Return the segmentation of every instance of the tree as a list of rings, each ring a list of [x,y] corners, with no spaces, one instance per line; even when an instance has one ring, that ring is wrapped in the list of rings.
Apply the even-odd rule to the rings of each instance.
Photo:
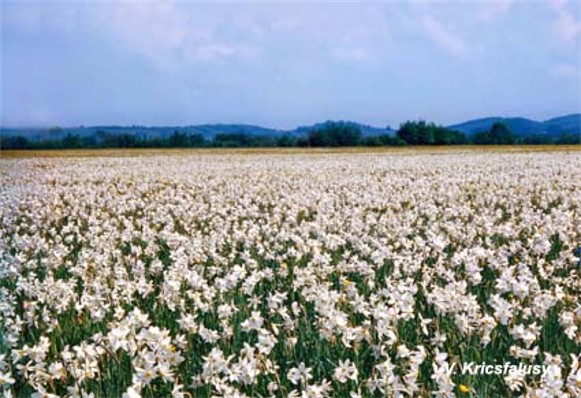
[[[297,138],[297,146],[300,147],[308,147],[310,146],[310,142],[308,137],[301,137]]]
[[[363,144],[366,146],[376,147],[378,146],[382,146],[382,142],[379,136],[368,136],[370,137],[366,137],[363,141]]]
[[[190,146],[195,147],[202,147],[206,146],[207,143],[205,138],[203,134],[199,133],[194,133],[196,134],[191,134],[189,138],[190,144]]]
[[[490,136],[492,140],[494,145],[510,145],[515,143],[515,139],[513,135],[507,125],[501,122],[495,122],[491,128],[490,132]]]
[[[479,145],[491,145],[492,143],[492,139],[491,139],[489,131],[479,131],[474,135],[473,140],[474,144]]]
[[[434,143],[434,139],[433,132],[435,125],[426,123],[423,119],[419,121],[408,121],[402,124],[399,129],[397,133],[398,137],[402,139],[407,143],[411,145],[430,145]]]
[[[433,137],[434,135],[434,144],[439,145],[460,145],[466,143],[466,139],[465,135],[461,132],[456,131],[447,129],[443,127],[438,126],[434,128]]]
[[[342,122],[327,122],[323,126],[310,131],[308,137],[309,145],[315,147],[328,147],[351,146],[356,146],[360,144],[361,140],[361,129],[358,125]]]
[[[335,142],[332,139],[327,129],[323,129],[317,130],[316,129],[309,132],[308,137],[309,146],[318,147],[323,147],[336,146]]]
[[[117,147],[124,148],[132,148],[137,147],[139,146],[139,142],[137,138],[134,134],[128,133],[124,133],[126,134],[122,134],[116,135],[117,141]]]
[[[406,142],[399,137],[397,136],[392,136],[388,134],[383,134],[371,138],[377,138],[378,141],[379,139],[379,144],[382,146],[405,146]]]
[[[185,147],[189,146],[189,141],[188,137],[185,133],[181,133],[177,131],[173,131],[175,132],[169,137],[169,146],[172,147]]]
[[[67,133],[65,137],[62,140],[62,147],[66,149],[77,149],[82,147],[82,143],[81,139],[78,135],[69,133]]]
[[[548,136],[540,134],[531,134],[521,138],[520,143],[524,145],[542,145],[551,144],[551,140]]]
[[[515,143],[515,138],[506,124],[499,122],[494,123],[489,131],[483,131],[479,132],[475,135],[473,140],[475,144],[482,145],[510,145]]]
[[[212,145],[216,147],[247,147],[251,146],[252,141],[250,136],[245,133],[241,132],[239,133],[224,133],[216,134],[213,140]]]
[[[554,143],[557,144],[581,144],[581,135],[572,133],[564,133],[555,139]]]
[[[253,147],[273,147],[277,145],[277,141],[272,137],[268,135],[264,135],[263,134],[259,135],[254,135],[250,136],[250,140],[248,146]]]
[[[98,146],[97,140],[95,136],[93,135],[89,135],[91,136],[86,136],[82,138],[81,143],[81,147],[84,148],[94,148]]]
[[[277,140],[276,145],[280,147],[290,147],[297,146],[297,139],[291,135],[289,134],[285,134],[280,136]]]
[[[408,144],[413,145],[453,145],[464,144],[466,141],[465,135],[461,132],[450,130],[442,126],[438,126],[433,123],[428,123],[423,120],[418,121],[408,121],[402,124],[396,135]]]
[[[1,137],[0,142],[0,149],[8,150],[9,149],[29,149],[31,145],[27,137],[21,136],[9,136],[5,137]]]

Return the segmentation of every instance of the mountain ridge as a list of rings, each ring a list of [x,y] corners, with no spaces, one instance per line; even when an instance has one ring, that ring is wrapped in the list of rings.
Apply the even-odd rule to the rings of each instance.
[[[305,136],[311,131],[323,128],[330,123],[336,122],[359,127],[364,137],[382,135],[395,135],[396,131],[388,127],[382,128],[352,121],[328,121],[302,126],[287,130],[270,128],[256,125],[244,124],[212,123],[195,125],[175,126],[148,126],[134,125],[130,126],[114,125],[82,126],[76,127],[30,128],[0,128],[1,135],[6,137],[20,135],[30,139],[41,140],[62,138],[68,134],[74,134],[84,137],[97,134],[101,131],[113,134],[131,134],[148,138],[167,137],[177,131],[189,134],[201,134],[208,140],[219,134],[240,134],[259,135],[277,137],[287,134],[297,137]],[[506,124],[516,136],[539,135],[546,135],[553,136],[565,133],[581,133],[581,114],[576,113],[554,117],[543,121],[538,121],[522,117],[508,117],[494,116],[474,119],[446,126],[450,129],[462,132],[470,137],[480,131],[489,130],[494,123],[500,121]]]
[[[520,117],[503,117],[497,116],[475,119],[460,123],[447,126],[450,129],[460,131],[464,133],[470,137],[479,132],[489,130],[495,122],[504,122],[514,134],[518,136],[534,135],[537,134],[551,136],[564,133],[581,133],[581,114],[568,114],[541,121]]]

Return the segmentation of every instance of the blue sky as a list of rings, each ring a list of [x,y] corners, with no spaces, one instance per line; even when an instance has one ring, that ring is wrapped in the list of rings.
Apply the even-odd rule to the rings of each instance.
[[[67,126],[109,124],[176,125],[222,122],[256,124],[283,129],[330,119],[353,120],[379,126],[396,126],[404,120],[422,118],[445,124],[489,115],[530,117],[537,120],[580,111],[581,5],[578,1],[498,1],[476,2],[296,3],[266,2],[245,3],[175,2],[2,2],[2,126]]]

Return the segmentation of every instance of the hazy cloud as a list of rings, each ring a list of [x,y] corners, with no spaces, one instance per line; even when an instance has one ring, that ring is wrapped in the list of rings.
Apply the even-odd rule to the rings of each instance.
[[[221,40],[215,36],[216,26],[206,23],[201,23],[201,18],[186,8],[184,3],[170,2],[123,2],[109,5],[107,17],[112,17],[109,22],[112,29],[119,39],[123,41],[130,50],[138,52],[152,60],[157,65],[178,67],[183,64],[188,64],[198,62],[209,62],[232,57],[249,57],[256,56],[260,51],[245,43],[243,35],[239,36],[237,41],[231,41]],[[215,24],[221,21],[210,21]]]
[[[444,50],[453,55],[462,57],[468,54],[469,48],[467,44],[458,36],[452,33],[449,28],[431,16],[424,16],[422,20],[422,25],[429,38]]]
[[[552,25],[556,36],[561,40],[565,42],[570,42],[576,39],[578,39],[581,33],[581,21],[578,20],[573,12],[569,8],[569,3],[565,0],[552,0],[549,4],[554,12],[556,17]],[[573,7],[579,7],[578,3]]]
[[[491,21],[497,18],[499,18],[507,14],[515,2],[512,0],[497,0],[495,1],[489,1],[479,4],[479,10],[477,14],[477,19],[484,21]]]
[[[565,64],[560,64],[553,68],[553,74],[558,77],[570,80],[581,80],[581,66],[577,65]]]
[[[57,125],[127,123],[180,124],[215,122],[238,122],[263,124],[275,127],[289,127],[332,118],[350,118],[377,125],[396,124],[409,117],[424,117],[440,123],[509,112],[531,117],[561,108],[566,114],[577,110],[579,98],[577,85],[566,83],[578,74],[578,49],[571,46],[580,38],[576,4],[569,2],[541,3],[517,1],[469,2],[306,3],[292,2],[123,2],[3,2],[2,33],[3,55],[2,122],[11,125]],[[550,71],[540,80],[539,71]],[[557,78],[563,82],[555,87]]]

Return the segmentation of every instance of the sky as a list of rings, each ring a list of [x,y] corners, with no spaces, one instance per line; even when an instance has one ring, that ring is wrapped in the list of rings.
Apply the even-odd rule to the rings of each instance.
[[[346,3],[264,2],[52,2],[2,1],[2,33],[1,126],[6,127],[37,127],[95,125],[184,125],[210,123],[245,123],[285,129],[327,120],[352,120],[380,127],[397,127],[402,121],[421,118],[445,125],[485,116],[521,116],[540,120],[581,111],[581,1],[392,2]]]

